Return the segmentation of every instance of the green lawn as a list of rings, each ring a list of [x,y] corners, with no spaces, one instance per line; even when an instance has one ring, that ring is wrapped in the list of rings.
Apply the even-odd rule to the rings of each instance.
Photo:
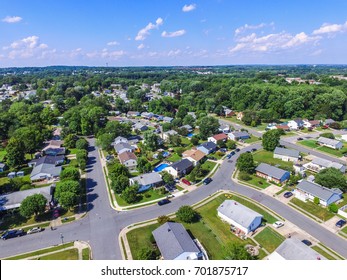
[[[191,145],[191,142],[189,138],[185,137],[181,137],[182,143],[184,146],[188,146]]]
[[[338,150],[333,149],[328,147],[322,146],[318,148],[317,149],[317,150],[328,153],[335,156],[340,157],[342,157],[346,152],[347,154],[347,146],[345,143],[344,146],[342,149]]]
[[[341,231],[347,234],[347,226],[345,226]]]
[[[320,247],[316,245],[317,246],[312,246],[311,248],[323,256],[329,260],[336,260],[336,258],[331,255],[324,250]]]
[[[260,188],[264,189],[270,186],[270,183],[268,182],[263,178],[257,177],[258,176],[251,174],[253,175],[249,175],[251,178],[251,180],[246,181],[238,179],[241,181],[246,183],[257,187]]]
[[[269,252],[272,253],[285,239],[284,237],[270,227],[266,227],[266,228],[262,230],[259,234],[257,234],[254,238],[257,242]]]
[[[78,254],[78,249],[74,248],[70,249],[68,249],[63,251],[54,253],[44,256],[38,258],[38,260],[77,260],[79,259]]]
[[[70,149],[69,150],[70,153],[68,154],[76,154],[79,150],[80,149],[74,148]]]
[[[177,153],[176,153],[174,153],[169,157],[166,159],[171,162],[176,162],[182,159],[181,158]]]
[[[313,215],[314,216],[324,221],[326,221],[333,217],[335,215],[326,209],[318,205],[317,205],[310,201],[304,202],[296,198],[294,198],[291,200],[291,204],[292,203]]]
[[[316,140],[301,140],[303,141],[298,141],[299,144],[306,146],[310,148],[314,148],[312,149],[319,147],[316,143]]]
[[[249,139],[244,140],[245,143],[250,143],[248,144],[253,143],[259,141],[260,141],[259,138],[252,135],[251,136]]]
[[[136,203],[130,204],[128,203],[124,200],[122,198],[119,194],[115,194],[116,199],[118,204],[121,206],[130,206],[135,204],[147,202],[157,199],[166,197],[169,194],[160,194],[159,191],[158,191],[154,189],[149,189],[149,190],[143,193],[139,194],[139,199]]]
[[[208,160],[204,162],[201,166],[202,168],[209,171],[210,173],[214,167],[215,167],[217,163],[216,163]]]
[[[255,127],[248,126],[243,123],[242,121],[238,120],[236,116],[232,116],[234,117],[227,117],[229,118],[221,117],[219,118],[224,119],[241,125],[247,127],[251,128],[256,130],[263,131],[266,129],[267,125],[266,123],[261,123],[263,124],[258,125]]]
[[[82,249],[82,260],[90,260],[90,250],[89,248],[86,248]]]
[[[280,160],[282,159],[277,159],[273,157],[273,152],[263,150],[259,150],[254,153],[253,154],[254,161],[258,163],[266,163],[272,165],[278,165],[278,167],[283,169],[290,170],[291,170],[293,166],[293,162],[288,161],[288,162]]]
[[[3,162],[4,158],[5,157],[7,152],[5,151],[7,150],[0,150],[0,162]]]

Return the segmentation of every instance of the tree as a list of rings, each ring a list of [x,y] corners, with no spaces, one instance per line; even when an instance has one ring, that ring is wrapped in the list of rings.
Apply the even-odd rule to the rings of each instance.
[[[279,145],[280,139],[280,133],[277,131],[279,130],[273,129],[275,130],[270,130],[263,134],[262,141],[263,148],[268,151],[274,151],[277,146]]]
[[[183,119],[183,124],[185,125],[189,125],[193,127],[195,127],[195,118],[191,115],[186,115]]]
[[[255,164],[253,159],[253,155],[250,153],[242,153],[237,160],[236,167],[240,170],[238,171],[249,173],[247,174],[251,174],[254,172]]]
[[[140,260],[155,260],[157,259],[157,255],[155,251],[153,249],[149,248],[143,248],[138,252],[137,259]]]
[[[23,142],[25,148],[25,152],[30,154],[34,154],[36,150],[38,150],[40,146],[44,139],[44,130],[37,126],[31,125],[33,126],[22,127],[18,129],[13,133],[13,137],[14,137]]]
[[[177,134],[173,135],[169,135],[168,142],[170,144],[176,147],[180,146],[182,145],[182,141],[181,137]]]
[[[320,199],[318,197],[314,197],[313,201],[315,205],[316,203],[316,205],[320,204]]]
[[[202,139],[206,139],[210,136],[218,133],[219,125],[219,120],[213,117],[207,116],[202,118],[201,118],[198,123],[199,124],[200,134],[200,135]]]
[[[80,174],[78,169],[74,167],[67,167],[65,168],[64,168],[60,175],[60,179],[63,180],[73,180],[78,181],[80,178]]]
[[[123,165],[119,163],[115,163],[108,166],[109,176],[111,180],[111,181],[115,180],[118,176],[123,175],[127,177],[131,176],[130,175],[129,170]]]
[[[346,190],[347,192],[347,185],[346,180],[343,173],[341,173],[338,169],[334,168],[328,168],[321,170],[315,177],[315,181],[316,183],[328,188],[338,188],[345,192]]]
[[[256,258],[250,255],[247,251],[243,244],[237,243],[232,243],[230,244],[229,244],[223,248],[224,255],[224,259],[227,260],[252,260],[256,259]]]
[[[177,218],[183,222],[188,223],[192,223],[197,221],[198,219],[198,214],[191,206],[187,205],[183,206],[181,206],[176,213]]]
[[[114,180],[112,180],[111,186],[115,193],[119,194],[123,192],[128,186],[129,188],[129,181],[128,177],[123,175],[119,175],[118,177],[114,178]]]
[[[15,167],[21,165],[25,162],[25,147],[23,142],[16,138],[11,137],[6,147],[6,151],[7,163],[10,167]]]
[[[111,146],[115,138],[114,138],[112,134],[106,133],[99,135],[96,142],[97,146],[101,147],[103,150],[107,150],[107,151],[111,150]]]
[[[71,180],[64,180],[66,181],[61,181],[56,184],[56,186],[54,196],[59,200],[62,193],[69,192],[73,193],[77,195],[80,194],[81,189],[80,186],[79,182]]]
[[[335,138],[334,134],[330,132],[325,132],[327,133],[322,133],[321,132],[320,137],[323,137],[331,139],[335,139]]]
[[[169,173],[165,171],[163,171],[162,173],[161,171],[162,178],[166,185],[167,184],[172,184],[176,181],[174,181],[174,177]]]
[[[88,145],[89,145],[87,140],[84,138],[80,138],[80,139],[76,141],[76,148],[79,149],[86,150],[88,149]]]
[[[139,157],[137,161],[137,168],[140,173],[147,173],[151,171],[152,171],[152,166],[147,159],[148,158],[143,157]]]
[[[60,205],[62,205],[62,207],[69,209],[69,208],[73,208],[78,202],[78,195],[75,193],[68,191],[61,193],[58,200]]]
[[[242,121],[243,123],[249,126],[256,126],[260,124],[261,122],[261,121],[257,113],[258,112],[252,111],[246,110],[245,112],[244,110]]]
[[[190,140],[193,145],[195,146],[199,144],[199,140],[198,136],[194,135],[191,139],[192,140]]]
[[[159,147],[159,136],[155,134],[151,131],[148,131],[144,133],[144,144],[147,149],[151,151],[154,151],[158,149]]]
[[[70,149],[75,148],[76,146],[76,142],[78,138],[75,134],[68,134],[64,139],[64,143],[65,147],[69,148]]]
[[[128,203],[133,203],[137,201],[138,199],[138,185],[134,184],[134,185],[128,187],[124,190],[123,191],[121,195],[124,200]]]
[[[227,148],[230,149],[235,149],[236,147],[236,142],[232,140],[228,140],[226,143]]]
[[[165,222],[169,222],[171,221],[169,217],[164,215],[161,215],[163,216],[159,216],[157,219],[157,222],[161,225],[167,223]]]
[[[217,146],[220,148],[226,148],[227,146],[225,142],[226,141],[221,140],[217,140]]]
[[[331,203],[329,206],[329,211],[333,213],[337,213],[339,209],[339,208],[335,203]]]
[[[22,202],[20,206],[20,213],[25,217],[30,217],[34,214],[36,216],[40,213],[44,213],[47,202],[47,199],[41,194],[35,194],[25,198]]]
[[[341,127],[340,123],[336,122],[332,123],[328,126],[331,128],[336,129],[338,130],[342,128]]]

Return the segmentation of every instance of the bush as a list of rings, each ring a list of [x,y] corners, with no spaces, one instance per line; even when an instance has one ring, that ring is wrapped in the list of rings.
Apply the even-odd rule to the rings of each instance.
[[[329,205],[329,211],[333,213],[337,213],[339,208],[335,203],[333,203]]]
[[[156,252],[152,249],[148,248],[142,248],[138,254],[137,257],[137,259],[142,260],[156,260],[157,256]]]
[[[75,142],[77,143],[75,144],[77,149],[86,150],[88,149],[88,141],[86,139],[82,138],[81,138]]]
[[[320,202],[320,199],[318,197],[314,197],[313,203],[314,202],[317,206]]]
[[[36,187],[30,184],[24,184],[20,189],[20,191],[22,191],[35,188]]]
[[[169,217],[164,215],[161,216],[160,215],[157,219],[157,222],[162,225],[163,224],[167,223],[165,222],[169,222],[171,221]]]
[[[252,177],[248,174],[244,172],[240,172],[238,178],[239,180],[248,181],[252,179]]]
[[[335,139],[335,137],[333,133],[329,132],[325,133],[321,133],[319,136],[331,139]]]
[[[198,221],[198,214],[191,206],[185,205],[186,206],[181,206],[176,213],[177,218],[183,222],[188,223],[192,223]]]

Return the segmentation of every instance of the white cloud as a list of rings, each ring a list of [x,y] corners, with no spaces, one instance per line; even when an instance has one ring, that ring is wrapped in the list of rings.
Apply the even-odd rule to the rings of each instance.
[[[171,32],[163,31],[161,35],[163,37],[167,38],[178,37],[183,35],[187,32],[183,29],[182,29],[180,30],[179,30]]]
[[[42,52],[48,48],[48,44],[40,43],[40,40],[38,36],[30,36],[20,40],[12,42],[10,45],[3,48],[4,50],[8,50],[8,57],[12,59],[14,59],[18,57],[22,58],[26,58],[35,56],[35,55],[39,56]]]
[[[140,30],[135,38],[136,41],[141,41],[145,40],[148,35],[149,35],[150,31],[151,30],[160,28],[158,27],[163,24],[163,19],[159,17],[156,21],[156,23],[155,24],[151,23],[151,22],[147,24],[147,26]]]
[[[137,49],[140,49],[138,50],[145,48],[145,46],[142,42],[142,44],[138,45]]]
[[[319,36],[311,37],[304,33],[304,32],[300,32],[302,33],[297,34],[285,44],[283,46],[284,48],[288,48],[298,46],[306,43],[312,41],[316,41],[320,39],[320,37]]]
[[[185,5],[182,7],[182,11],[184,12],[188,12],[192,11],[196,9],[196,4],[191,4],[189,5]]]
[[[110,41],[112,42],[108,42],[107,45],[108,46],[115,46],[120,44],[116,41]]]
[[[21,21],[22,19],[21,17],[17,16],[7,16],[1,20],[4,22],[9,23],[16,23]]]
[[[315,35],[322,34],[332,34],[338,32],[343,32],[347,31],[347,21],[343,24],[326,24],[328,23],[323,24],[320,28],[313,31],[314,36]]]
[[[253,25],[245,24],[245,25],[240,27],[235,30],[235,34],[236,36],[243,32],[247,30],[254,30],[262,28],[269,26],[274,26],[274,23],[273,22],[269,24],[265,23],[261,23],[257,25]]]

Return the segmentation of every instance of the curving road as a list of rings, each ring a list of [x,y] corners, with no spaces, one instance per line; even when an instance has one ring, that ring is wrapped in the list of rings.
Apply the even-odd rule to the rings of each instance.
[[[347,258],[347,240],[335,235],[307,217],[275,199],[256,190],[236,183],[230,180],[238,154],[232,158],[233,162],[224,161],[214,176],[213,181],[208,186],[203,185],[196,190],[173,200],[170,204],[160,207],[156,205],[134,210],[121,212],[114,211],[110,206],[105,182],[97,148],[93,139],[89,139],[90,144],[87,170],[88,174],[87,184],[88,194],[88,214],[85,218],[70,224],[64,225],[53,231],[47,230],[43,232],[14,239],[7,240],[0,243],[0,258],[39,249],[61,243],[60,234],[62,233],[65,242],[77,240],[84,240],[89,242],[92,248],[93,255],[93,259],[121,259],[121,253],[118,242],[118,234],[125,227],[133,223],[136,223],[174,212],[182,205],[190,205],[202,200],[220,189],[227,189],[241,194],[251,198],[266,206],[302,229],[346,258]],[[242,152],[246,152],[253,148],[261,148],[260,144],[256,144],[243,149]]]

